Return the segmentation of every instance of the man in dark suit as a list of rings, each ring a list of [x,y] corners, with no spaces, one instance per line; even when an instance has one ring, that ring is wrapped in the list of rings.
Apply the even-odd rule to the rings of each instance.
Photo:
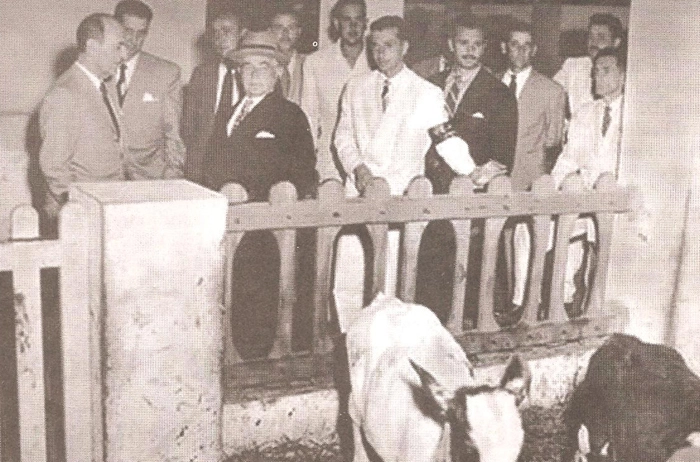
[[[450,112],[452,125],[458,135],[466,141],[470,149],[470,154],[482,174],[477,183],[485,183],[496,174],[511,171],[513,163],[517,132],[517,105],[514,95],[488,70],[482,65],[481,60],[486,48],[484,27],[467,16],[461,16],[456,19],[447,45],[454,56],[452,68],[432,76],[429,80],[444,90],[447,105]],[[431,151],[426,158],[426,175],[433,183],[435,191],[439,193],[446,193],[455,174],[435,152]]]
[[[284,98],[276,85],[283,72],[284,55],[277,49],[275,39],[270,31],[246,33],[242,38],[240,48],[229,56],[237,63],[242,82],[243,96],[222,128],[217,126],[211,142],[214,148],[209,151],[203,166],[203,179],[206,186],[217,190],[227,183],[238,183],[247,190],[249,199],[253,201],[267,201],[272,186],[283,181],[289,181],[296,187],[299,198],[315,196],[317,181],[313,140],[307,119],[300,107]],[[279,299],[279,266],[280,258],[277,245],[269,233],[261,231],[246,234],[237,251],[233,267],[231,323],[235,346],[244,358],[266,356],[274,337]],[[313,253],[313,239],[300,231],[298,258],[306,258]]]
[[[485,27],[468,16],[460,16],[455,19],[448,41],[448,46],[453,55],[451,68],[433,76],[428,80],[443,89],[448,110],[451,115],[451,124],[457,135],[467,142],[470,154],[478,168],[469,176],[477,186],[484,186],[495,176],[512,172],[517,133],[518,118],[516,97],[487,69],[482,65],[482,57],[486,49]],[[435,221],[426,229],[420,251],[416,293],[417,301],[433,308],[440,317],[446,317],[449,309],[454,274],[455,248],[454,234],[451,226],[447,221]],[[466,306],[473,310],[478,302],[478,294],[483,236],[483,220],[474,220],[473,225],[474,236],[471,240],[467,276],[467,293]],[[451,181],[457,175],[437,153],[434,148],[426,156],[426,176],[431,180],[435,193],[448,193]],[[472,311],[468,311],[467,316],[475,315]]]
[[[151,8],[139,0],[121,0],[115,8],[115,16],[123,26],[125,34],[124,59],[113,82],[118,98],[121,115],[127,173],[130,179],[166,179],[182,177],[185,157],[185,146],[180,136],[180,120],[182,109],[182,88],[180,80],[180,67],[174,63],[141,50],[148,32],[153,14]]]
[[[239,101],[241,93],[239,77],[232,62],[226,57],[237,48],[240,37],[244,30],[243,20],[240,14],[231,10],[219,10],[210,23],[209,33],[217,59],[197,66],[193,72],[185,94],[183,111],[182,134],[187,150],[185,165],[185,178],[198,183],[202,183],[202,166],[216,120],[222,124],[229,119],[233,106]]]

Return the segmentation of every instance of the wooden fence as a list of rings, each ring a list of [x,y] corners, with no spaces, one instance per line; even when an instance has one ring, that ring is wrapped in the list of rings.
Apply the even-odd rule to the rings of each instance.
[[[429,222],[435,220],[449,220],[455,232],[456,252],[452,302],[446,325],[468,353],[493,352],[579,340],[606,334],[617,326],[619,313],[603,304],[613,226],[615,214],[635,210],[637,197],[632,189],[618,186],[612,175],[603,175],[593,189],[587,190],[578,176],[569,176],[558,191],[551,177],[545,175],[535,183],[531,192],[512,192],[508,177],[498,177],[490,184],[488,192],[475,193],[468,178],[456,178],[448,195],[433,195],[430,183],[424,178],[414,179],[405,196],[391,196],[385,180],[375,179],[362,198],[345,198],[342,186],[333,181],[320,186],[317,199],[298,201],[294,187],[287,182],[274,186],[268,203],[248,203],[245,191],[238,185],[227,185],[221,190],[229,199],[226,249],[228,282],[225,286],[225,400],[233,401],[256,395],[256,387],[268,388],[293,383],[305,383],[311,386],[332,384],[332,345],[339,332],[331,322],[333,259],[337,237],[343,226],[358,225],[366,227],[374,252],[374,261],[367,263],[373,275],[371,292],[383,290],[387,233],[390,224],[404,225],[399,272],[400,286],[398,296],[405,301],[413,301],[416,294],[416,270],[421,237]],[[245,233],[253,230],[271,230],[280,249],[280,288],[277,327],[274,343],[266,361],[242,361],[232,339],[230,283],[235,252]],[[499,241],[508,217],[528,217],[531,221],[531,249],[527,296],[519,321],[515,325],[500,327],[494,312],[494,290]],[[570,320],[564,306],[564,278],[569,242],[576,220],[582,215],[592,216],[596,224],[597,258],[584,314]],[[295,275],[296,229],[317,228],[315,281],[313,304],[313,338],[311,351],[297,352],[292,349],[294,304],[296,300]],[[485,219],[476,324],[465,330],[465,291],[473,219]],[[556,222],[552,270],[545,273],[545,260],[548,253],[552,219]],[[543,310],[540,304],[541,289],[547,273],[551,279],[547,281],[549,306]]]
[[[8,396],[0,396],[0,432],[0,461],[40,462],[62,458],[69,461],[92,461],[93,431],[101,431],[101,426],[93,424],[93,393],[101,393],[99,382],[99,358],[94,358],[90,351],[96,351],[92,342],[100,342],[93,333],[93,317],[89,307],[88,248],[85,242],[88,233],[82,207],[69,202],[61,212],[59,238],[54,240],[39,239],[39,217],[31,206],[20,206],[13,211],[11,219],[11,240],[0,244],[0,272],[11,272],[15,320],[15,339],[18,422],[11,422],[6,412],[9,406]],[[42,269],[59,268],[58,289],[60,300],[59,324],[60,352],[46,351],[44,343],[45,330],[56,330],[56,326],[42,325],[44,319],[56,319],[42,314]],[[60,400],[59,409],[65,407],[63,422],[56,422],[47,413],[47,401]],[[60,368],[51,363],[52,369],[62,370],[62,377],[47,377],[44,366],[46,358],[50,361],[60,361]],[[18,432],[19,445],[14,440]]]

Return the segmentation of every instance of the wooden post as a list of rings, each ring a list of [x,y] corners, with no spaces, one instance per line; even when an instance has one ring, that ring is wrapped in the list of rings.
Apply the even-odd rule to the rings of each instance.
[[[226,197],[182,180],[164,180],[123,183],[76,183],[71,193],[71,199],[92,205],[96,214],[88,213],[88,219],[102,229],[102,291],[104,423],[104,462],[145,460],[181,462],[195,460],[219,461],[222,457],[221,418],[222,393],[221,380],[223,346],[221,292],[223,257],[222,243],[226,225],[227,203]]]

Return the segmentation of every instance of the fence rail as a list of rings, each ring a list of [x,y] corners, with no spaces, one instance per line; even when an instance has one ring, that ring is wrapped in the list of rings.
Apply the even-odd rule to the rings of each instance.
[[[328,383],[330,353],[337,331],[332,322],[331,286],[335,245],[339,233],[345,225],[365,226],[375,255],[373,262],[366,263],[372,272],[371,293],[383,290],[388,225],[403,225],[398,296],[409,303],[415,299],[419,249],[428,223],[437,220],[449,220],[453,230],[456,244],[452,304],[445,324],[469,353],[504,350],[604,335],[614,328],[618,311],[603,304],[614,218],[616,214],[630,212],[638,207],[638,195],[630,188],[618,186],[612,175],[603,175],[592,189],[587,189],[578,176],[569,176],[558,190],[550,176],[542,176],[529,192],[513,192],[508,177],[497,177],[486,192],[474,193],[467,178],[456,178],[448,195],[433,195],[430,183],[424,178],[414,179],[404,196],[391,196],[385,180],[375,178],[362,198],[346,198],[342,186],[334,181],[322,184],[316,199],[298,201],[294,186],[282,182],[272,189],[269,202],[248,203],[245,191],[238,185],[227,185],[221,190],[229,199],[226,254],[229,281],[237,248],[246,232],[268,230],[275,236],[281,252],[279,305],[276,338],[267,363],[243,361],[235,348],[230,326],[226,328],[225,355],[228,399],[238,399],[257,385],[303,381],[305,373],[307,383]],[[501,327],[494,313],[494,293],[500,241],[506,223],[513,216],[530,220],[531,249],[526,296],[519,321],[514,325]],[[571,320],[564,307],[564,278],[569,240],[577,220],[581,215],[593,217],[596,224],[597,264],[594,269],[585,314]],[[316,228],[316,267],[313,306],[313,338],[311,351],[299,352],[292,349],[292,315],[297,294],[294,287],[295,229]],[[475,326],[469,328],[465,318],[465,294],[472,224],[475,219],[485,219],[480,259],[479,296]],[[544,282],[548,288],[548,306],[542,309],[540,295]],[[551,272],[547,274],[545,261],[553,242],[553,260]],[[230,325],[231,298],[227,296],[225,322]],[[556,235],[551,239],[552,223],[556,223]]]

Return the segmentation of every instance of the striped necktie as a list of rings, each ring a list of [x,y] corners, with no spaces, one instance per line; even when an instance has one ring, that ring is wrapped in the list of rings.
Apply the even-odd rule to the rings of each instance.
[[[446,97],[446,103],[450,116],[454,116],[456,110],[459,103],[460,89],[459,79],[455,79]]]
[[[232,130],[238,127],[245,117],[249,114],[253,107],[253,100],[249,98],[245,98],[243,102],[241,103],[242,105],[241,109],[235,117],[232,124],[230,125],[231,129],[229,132],[229,137]]]
[[[119,68],[119,74],[118,79],[116,85],[118,95],[119,107],[123,106],[127,89],[126,88],[126,77],[127,65],[124,63],[122,63]]]
[[[384,83],[381,94],[382,104],[382,111],[385,112],[388,106],[389,100],[388,96],[390,84],[390,82],[387,78],[384,82]]]

